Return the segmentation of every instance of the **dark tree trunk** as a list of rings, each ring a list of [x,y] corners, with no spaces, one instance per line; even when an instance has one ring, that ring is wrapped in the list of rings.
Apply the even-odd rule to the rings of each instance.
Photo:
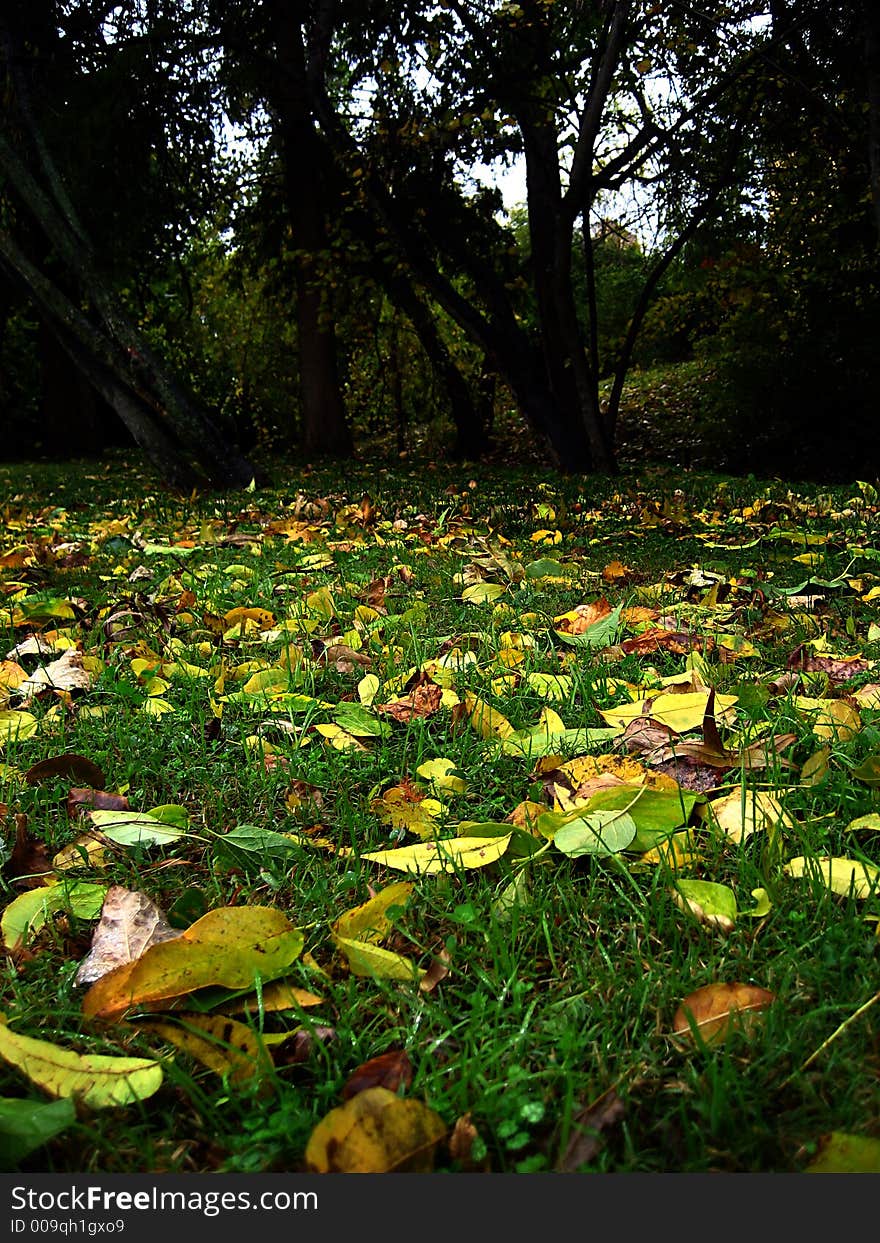
[[[30,263],[8,234],[3,235],[2,254],[8,268],[39,307],[54,330],[71,332],[82,341],[84,333],[91,342],[85,354],[80,347],[74,360],[84,358],[90,349],[119,380],[139,390],[141,405],[155,408],[154,419],[166,421],[177,438],[204,471],[210,483],[222,487],[247,485],[255,475],[252,465],[223,437],[208,416],[182,390],[130,319],[115,294],[99,272],[90,244],[79,226],[74,229],[55,204],[60,197],[68,214],[71,210],[62,187],[51,197],[39,186],[5,136],[0,133],[0,169],[19,194],[72,280],[86,295],[102,325],[97,329]],[[44,170],[50,185],[60,178],[52,165]],[[127,378],[120,358],[127,357],[131,374]],[[163,431],[158,438],[170,446],[172,441]],[[185,473],[180,462],[173,471],[181,477]],[[112,401],[113,408],[123,418],[118,402]]]
[[[284,172],[286,203],[296,250],[296,303],[302,422],[301,442],[305,453],[343,457],[351,456],[353,446],[339,381],[336,338],[325,285],[326,274],[331,267],[327,237],[325,189],[321,168],[321,153],[310,110],[306,73],[306,56],[299,4],[281,2],[272,7],[280,72],[271,101],[276,112]]]
[[[880,248],[880,10],[876,0],[862,0],[865,26],[865,62],[867,86],[868,118],[868,146],[871,189],[878,248]]]

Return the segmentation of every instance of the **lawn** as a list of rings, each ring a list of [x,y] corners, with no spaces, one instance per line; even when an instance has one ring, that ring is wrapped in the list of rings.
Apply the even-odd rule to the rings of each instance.
[[[880,547],[877,492],[866,482],[837,488],[657,471],[598,480],[417,463],[303,471],[275,466],[273,488],[177,498],[119,459],[101,463],[0,467],[3,516],[0,695],[4,977],[0,1042],[0,1155],[7,1169],[116,1173],[347,1170],[689,1172],[880,1168],[877,1016],[880,901]]]

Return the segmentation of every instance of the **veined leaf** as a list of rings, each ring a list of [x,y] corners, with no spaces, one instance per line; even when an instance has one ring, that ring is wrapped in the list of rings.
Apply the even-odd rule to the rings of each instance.
[[[49,1042],[31,1038],[11,1031],[4,1023],[0,1023],[0,1057],[20,1071],[32,1082],[54,1097],[76,1100],[86,1107],[95,1109],[120,1106],[147,1099],[161,1087],[163,1073],[159,1062],[151,1059],[78,1054]]]
[[[454,872],[461,868],[469,870],[486,866],[498,860],[506,852],[511,840],[512,832],[502,837],[490,838],[480,837],[445,839],[384,851],[365,853],[361,858],[401,871],[420,874],[435,874],[441,872]]]

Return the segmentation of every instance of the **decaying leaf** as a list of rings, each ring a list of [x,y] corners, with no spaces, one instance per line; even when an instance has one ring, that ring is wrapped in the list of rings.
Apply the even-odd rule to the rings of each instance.
[[[775,994],[759,986],[741,983],[714,983],[705,986],[688,995],[679,1006],[673,1020],[673,1035],[683,1043],[694,1043],[694,1028],[705,1045],[721,1044],[737,1025],[746,1031],[754,1022],[754,1016],[768,1008],[775,998]]]
[[[594,1159],[603,1145],[602,1133],[620,1121],[625,1114],[625,1105],[612,1087],[595,1102],[577,1112],[572,1119],[571,1130],[566,1148],[556,1167],[558,1173],[573,1173]]]
[[[171,1044],[220,1075],[228,1075],[231,1083],[240,1084],[253,1080],[268,1064],[268,1057],[258,1034],[249,1026],[226,1016],[180,1013],[171,1020],[142,1020],[137,1023],[137,1029],[155,1035]]]
[[[73,982],[81,986],[93,983],[111,970],[133,961],[153,945],[177,938],[182,933],[170,926],[162,911],[144,893],[113,884],[106,892],[101,911],[100,921],[93,933],[91,949],[80,964]]]
[[[80,781],[97,790],[103,790],[105,783],[104,774],[100,767],[86,757],[72,752],[47,758],[31,766],[25,774],[25,780],[32,785],[59,777],[65,777]]]
[[[865,1173],[880,1174],[880,1139],[859,1135],[840,1132],[832,1132],[820,1137],[817,1156],[805,1167],[805,1173],[816,1174],[824,1173],[839,1174]]]
[[[433,1165],[436,1147],[446,1134],[446,1127],[439,1115],[419,1100],[401,1098],[386,1088],[377,1086],[358,1093],[341,1106],[330,1111],[311,1133],[305,1152],[306,1167],[313,1173],[346,1173],[429,1172]]]

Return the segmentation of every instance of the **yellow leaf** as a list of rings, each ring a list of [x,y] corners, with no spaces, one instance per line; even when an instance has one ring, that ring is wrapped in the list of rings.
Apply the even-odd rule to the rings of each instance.
[[[174,940],[153,946],[133,962],[113,970],[96,982],[83,999],[83,1012],[88,1016],[114,1021],[132,1006],[152,1006],[163,1009],[163,1003],[209,985],[219,985],[229,988],[252,988],[257,979],[270,980],[282,974],[301,952],[304,938],[281,911],[263,906],[221,907],[209,912]]]
[[[37,731],[38,725],[37,719],[31,714],[25,711],[17,711],[2,709],[0,713],[0,747],[12,740],[22,740],[30,737]]]
[[[609,725],[625,727],[628,723],[642,716],[666,725],[680,733],[699,727],[703,720],[710,692],[693,692],[680,694],[665,693],[629,704],[624,704],[600,713]],[[715,717],[718,722],[729,719],[731,707],[737,702],[737,696],[715,694]]]
[[[397,882],[386,887],[368,901],[343,913],[330,927],[337,936],[356,940],[376,942],[381,941],[393,927],[393,921],[388,918],[387,912],[391,907],[405,905],[413,888],[412,882]]]
[[[380,688],[380,680],[374,673],[367,673],[359,682],[357,688],[358,695],[360,702],[366,706],[370,706],[376,697]]]
[[[526,682],[537,695],[552,701],[565,701],[570,697],[574,680],[568,675],[558,675],[533,672],[526,675]]]
[[[464,695],[464,702],[472,727],[484,738],[497,738],[504,739],[509,737],[515,732],[508,719],[480,699],[470,691],[466,691]]]
[[[346,958],[352,974],[359,977],[381,979],[395,979],[412,981],[422,977],[426,972],[417,968],[410,958],[384,949],[370,942],[342,937],[334,936],[334,942]]]
[[[267,630],[275,625],[274,615],[270,611],[260,608],[250,608],[238,607],[230,610],[223,616],[223,622],[228,629],[239,625],[244,630],[243,623],[252,622],[258,630]]]
[[[166,700],[162,698],[149,698],[143,703],[141,711],[148,715],[157,716],[175,712],[173,706]]]
[[[719,827],[733,842],[742,842],[758,831],[771,830],[780,823],[790,826],[791,820],[776,797],[766,792],[736,790],[731,793],[711,801],[709,807]]]
[[[175,1021],[152,1020],[137,1022],[138,1030],[146,1031],[168,1042],[220,1075],[228,1074],[231,1083],[244,1083],[254,1078],[268,1065],[268,1059],[259,1036],[252,1028],[231,1018],[220,1015],[184,1014],[175,1017]]]
[[[412,846],[363,854],[361,858],[404,872],[422,874],[434,874],[442,872],[453,872],[460,868],[471,869],[484,867],[496,861],[505,853],[510,843],[512,834],[496,838],[465,837],[420,843]]]
[[[162,1083],[163,1074],[160,1064],[152,1059],[77,1054],[49,1042],[35,1039],[10,1031],[4,1023],[0,1023],[0,1057],[15,1067],[32,1082],[52,1096],[60,1098],[72,1098],[91,1109],[122,1106],[146,1099],[155,1093]]]
[[[259,995],[255,992],[216,1007],[217,1012],[221,1014],[246,1014],[273,1013],[300,1008],[307,1008],[322,1004],[323,998],[305,989],[291,985],[287,980],[275,980],[262,988]]]
[[[799,856],[789,860],[784,869],[789,876],[796,878],[819,876],[828,889],[837,894],[849,895],[851,891],[855,898],[864,899],[876,894],[880,885],[880,868],[842,857],[821,856],[816,858]]]
[[[358,1093],[341,1106],[330,1111],[314,1129],[306,1146],[305,1161],[311,1173],[344,1173],[429,1172],[433,1165],[434,1150],[447,1131],[441,1117],[419,1100],[402,1098],[384,1087],[372,1087]]]
[[[810,719],[810,724],[813,732],[817,737],[840,741],[849,740],[857,734],[863,725],[858,711],[842,699],[820,699],[797,695],[794,699],[795,708]]]
[[[416,773],[437,789],[451,793],[464,793],[468,788],[467,783],[463,778],[453,775],[457,767],[454,761],[447,758],[438,758],[425,762],[417,767]]]

